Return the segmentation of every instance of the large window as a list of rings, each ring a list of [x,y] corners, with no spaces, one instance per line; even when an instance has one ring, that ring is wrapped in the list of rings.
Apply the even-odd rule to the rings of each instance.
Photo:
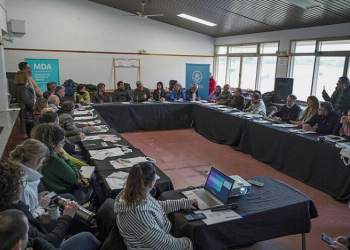
[[[290,62],[291,60],[290,66],[289,77],[294,77],[293,92],[298,98],[298,100],[305,101],[309,95],[313,95],[323,102],[322,93],[324,88],[329,95],[332,95],[339,77],[349,74],[348,64],[350,53],[350,39],[314,39],[316,40],[296,41],[291,42]]]
[[[222,86],[227,83],[232,87],[240,87],[244,89],[252,89],[250,90],[259,89],[264,91],[262,92],[272,91],[274,87],[274,82],[276,71],[276,66],[277,60],[276,51],[278,51],[278,42],[271,42],[267,43],[243,44],[238,45],[216,46],[215,53],[216,66],[214,75],[216,76],[218,84]],[[224,74],[223,72],[224,68],[226,69]],[[227,65],[223,65],[224,61]]]

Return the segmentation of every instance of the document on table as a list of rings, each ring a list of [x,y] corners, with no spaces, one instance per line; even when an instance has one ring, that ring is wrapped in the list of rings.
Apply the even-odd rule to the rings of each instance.
[[[235,212],[231,210],[225,210],[213,212],[210,211],[212,210],[205,210],[201,211],[199,210],[197,211],[193,211],[196,213],[201,213],[205,214],[207,218],[202,220],[205,224],[210,225],[222,222],[238,219],[242,218],[240,215]]]
[[[249,113],[243,112],[234,112],[236,113],[232,113],[232,115],[236,115],[240,116],[241,115],[245,115]]]
[[[124,188],[125,182],[125,181],[120,179],[114,178],[105,178],[111,190],[117,189],[121,189]]]
[[[227,108],[218,108],[220,111],[227,112],[233,111],[234,110],[229,108],[225,107]]]
[[[101,139],[99,135],[95,135],[93,136],[85,136],[85,138],[80,141],[95,140]]]
[[[250,118],[261,118],[264,116],[257,114],[246,114],[245,117]]]
[[[289,132],[300,134],[306,134],[317,133],[314,131],[307,131],[300,129],[288,129],[288,133]]]
[[[85,178],[90,179],[92,175],[95,170],[95,166],[82,166],[79,170],[80,174]]]
[[[296,125],[285,123],[281,123],[283,124],[272,124],[272,126],[276,127],[285,128],[289,128],[298,127],[298,125]]]
[[[211,107],[218,108],[227,108],[227,106],[225,105],[216,105]]]
[[[254,119],[253,121],[257,123],[272,123],[272,122],[268,120],[258,119]]]
[[[74,113],[74,115],[87,115],[93,113],[89,110],[82,111],[76,110],[75,110]]]
[[[132,104],[129,102],[120,102],[123,104]]]
[[[129,168],[136,164],[141,162],[145,162],[148,161],[146,157],[133,157],[135,158],[131,158],[123,159],[119,158],[116,160],[110,161],[110,163],[115,169],[124,168]]]
[[[74,121],[84,120],[88,120],[92,119],[97,118],[97,115],[93,115],[95,116],[88,116],[74,117]]]
[[[124,152],[118,147],[114,148],[113,148],[98,150],[90,150],[88,151],[91,156],[92,159],[101,160],[103,160],[108,157],[112,157],[124,155]]]

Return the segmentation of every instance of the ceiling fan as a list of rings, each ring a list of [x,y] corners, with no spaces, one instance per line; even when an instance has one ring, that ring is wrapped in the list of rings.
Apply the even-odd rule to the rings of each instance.
[[[136,12],[137,15],[122,15],[125,16],[132,16],[144,18],[153,17],[160,16],[164,16],[164,14],[155,14],[147,15],[145,11],[145,7],[146,3],[144,0],[141,2],[142,8],[141,12]]]

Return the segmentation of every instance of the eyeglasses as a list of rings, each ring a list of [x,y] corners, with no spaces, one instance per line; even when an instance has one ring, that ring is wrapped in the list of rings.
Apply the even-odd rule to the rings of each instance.
[[[323,113],[324,109],[318,109],[318,111],[322,111]]]

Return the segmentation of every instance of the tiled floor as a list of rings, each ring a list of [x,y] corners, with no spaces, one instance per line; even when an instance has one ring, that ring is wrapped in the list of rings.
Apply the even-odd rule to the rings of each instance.
[[[176,189],[204,184],[206,178],[202,172],[208,170],[214,165],[219,169],[230,175],[237,174],[244,178],[261,175],[265,175],[287,183],[292,186],[297,188],[312,199],[318,209],[319,217],[312,220],[312,228],[310,233],[306,235],[307,250],[313,250],[330,249],[325,242],[321,241],[321,233],[326,233],[334,237],[338,235],[346,235],[350,234],[350,210],[347,205],[335,201],[329,196],[292,178],[278,172],[269,166],[254,159],[249,155],[237,152],[225,145],[213,143],[201,136],[192,129],[181,130],[125,133],[121,134],[136,147],[141,149],[148,156],[158,161],[156,165],[170,177]],[[253,250],[301,250],[301,235],[293,235],[257,243],[246,249]]]

